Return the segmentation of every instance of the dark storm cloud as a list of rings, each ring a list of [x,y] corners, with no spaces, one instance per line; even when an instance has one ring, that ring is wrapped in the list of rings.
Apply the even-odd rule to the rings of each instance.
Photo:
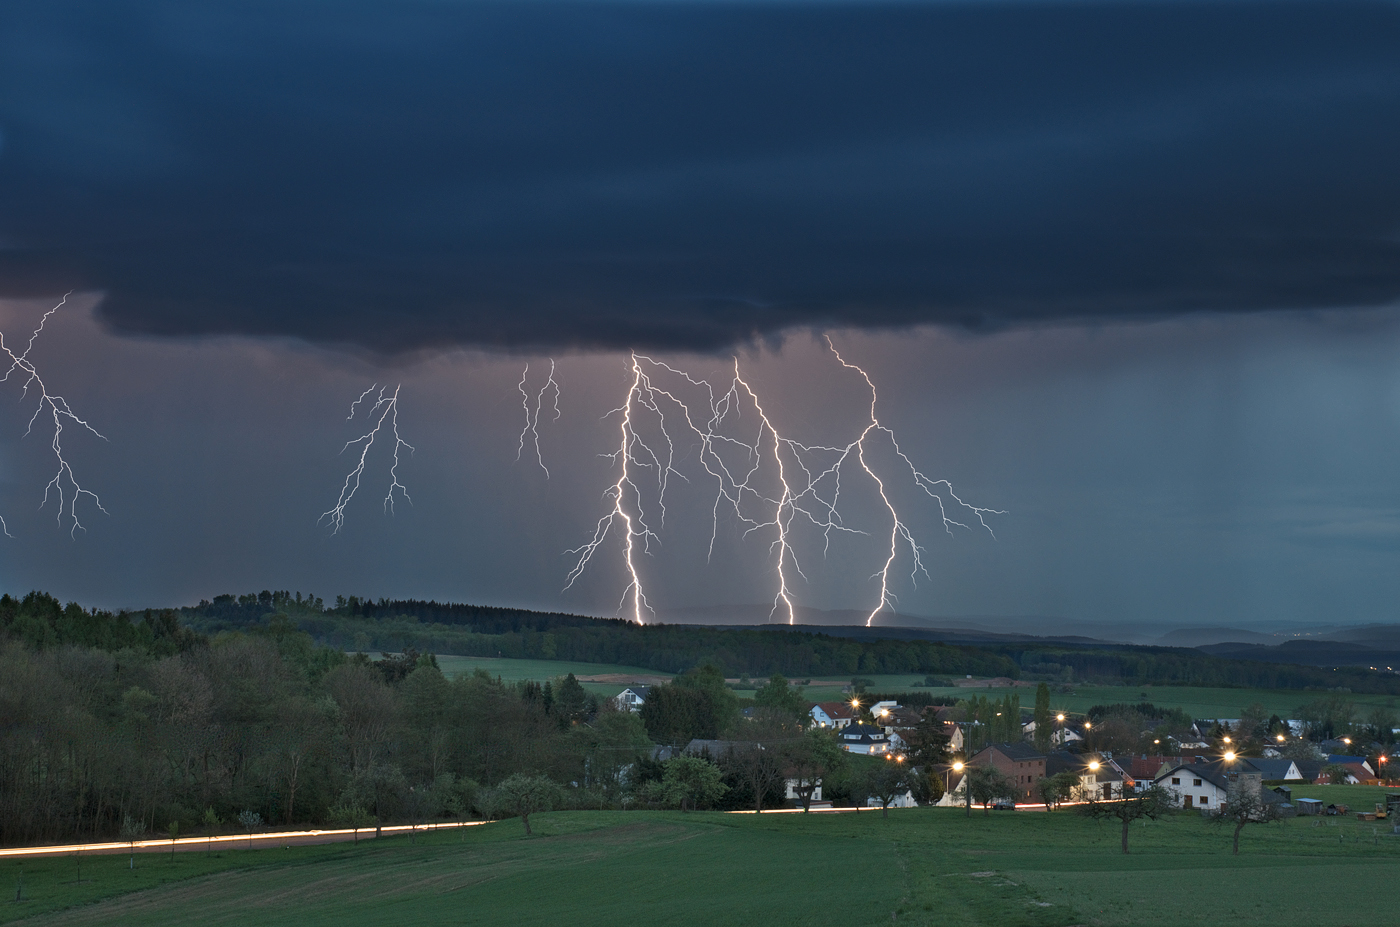
[[[1383,304],[1400,293],[1400,8],[1392,3],[1163,2],[899,3],[471,2],[9,0],[0,12],[0,292],[13,295],[80,286],[105,290],[104,318],[125,332],[286,334],[393,350],[440,344],[714,347],[795,325],[1004,324],[1051,318]]]

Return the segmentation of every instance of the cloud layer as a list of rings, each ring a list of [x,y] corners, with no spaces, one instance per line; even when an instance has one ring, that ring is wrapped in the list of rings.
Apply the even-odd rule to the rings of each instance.
[[[926,322],[989,327],[1043,319],[1386,304],[1400,292],[1400,7],[1393,3],[1165,2],[1050,3],[368,2],[361,0],[13,0],[0,14],[0,296],[87,287],[104,290],[103,318],[120,332],[275,334],[395,351],[434,346],[716,348],[797,325],[891,327]]]

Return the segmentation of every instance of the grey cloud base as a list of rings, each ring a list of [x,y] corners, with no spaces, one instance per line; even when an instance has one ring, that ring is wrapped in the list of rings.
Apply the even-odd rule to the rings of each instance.
[[[937,322],[983,328],[1045,319],[1389,304],[1400,294],[1400,7],[1393,3],[571,3],[157,2],[153,0],[16,0],[0,13],[0,295],[90,287],[106,292],[102,317],[119,331],[182,335],[221,332],[294,336],[392,351],[451,345],[709,350],[795,326],[894,326]]]

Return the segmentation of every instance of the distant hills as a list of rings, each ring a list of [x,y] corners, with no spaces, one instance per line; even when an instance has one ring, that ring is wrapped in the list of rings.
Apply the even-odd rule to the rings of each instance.
[[[864,626],[869,613],[861,610],[826,610],[800,606],[796,607],[797,628],[855,640],[921,640],[978,645],[1022,643],[1035,644],[1067,644],[1105,647],[1126,644],[1193,649],[1224,658],[1317,667],[1345,666],[1400,670],[1400,624],[1385,624],[1256,630],[1234,627],[1181,627],[1135,623],[1089,622],[1052,616],[956,616],[930,617],[884,612],[878,613],[871,629]],[[673,609],[663,612],[658,619],[666,623],[731,628],[759,625],[787,627],[767,603]]]

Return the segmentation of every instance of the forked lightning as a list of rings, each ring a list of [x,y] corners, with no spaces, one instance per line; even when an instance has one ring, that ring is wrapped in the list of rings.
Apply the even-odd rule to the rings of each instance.
[[[791,539],[796,525],[805,523],[823,534],[823,556],[829,552],[832,532],[867,535],[867,531],[848,526],[840,513],[842,473],[853,460],[878,493],[890,520],[889,549],[881,568],[871,577],[879,583],[878,600],[866,620],[867,627],[881,611],[896,606],[889,578],[903,547],[908,546],[913,581],[926,572],[921,548],[887,491],[888,474],[882,477],[869,456],[871,440],[886,437],[896,457],[905,465],[914,484],[937,502],[945,531],[970,526],[949,516],[949,503],[971,513],[990,534],[985,516],[1003,511],[970,505],[955,494],[948,480],[929,478],[916,467],[900,446],[893,430],[878,420],[876,387],[865,370],[845,360],[828,337],[828,345],[839,364],[860,374],[872,394],[869,416],[850,443],[833,446],[802,443],[782,433],[763,406],[757,391],[743,378],[736,358],[728,387],[719,392],[711,383],[644,355],[631,354],[630,381],[623,403],[603,417],[619,416],[619,439],[615,450],[606,454],[617,466],[618,478],[604,492],[611,509],[598,521],[590,541],[569,552],[577,557],[564,588],[572,586],[616,527],[620,530],[627,583],[620,605],[638,623],[653,613],[644,591],[637,554],[649,552],[665,519],[667,489],[671,478],[689,479],[677,466],[678,440],[698,445],[698,465],[717,487],[712,512],[711,556],[718,533],[721,510],[733,513],[747,535],[769,531],[777,587],[769,617],[781,613],[791,625],[797,621],[792,575],[806,578]],[[534,433],[538,456],[538,416],[546,388],[559,388],[552,375],[536,397],[533,411],[523,376],[520,387],[526,419],[517,459],[528,434]],[[650,524],[648,510],[654,505],[657,527]],[[657,384],[658,378],[668,378],[669,389]],[[754,424],[745,424],[745,410]],[[772,488],[760,486],[765,477]]]
[[[402,439],[399,432],[397,417],[400,386],[396,386],[391,395],[387,386],[380,388],[377,383],[366,390],[352,403],[347,421],[354,420],[361,403],[368,405],[367,417],[374,425],[366,434],[346,442],[342,449],[341,454],[353,446],[360,446],[360,453],[356,465],[346,477],[336,505],[321,515],[317,523],[328,522],[332,527],[332,534],[338,533],[343,525],[346,508],[360,486],[370,450],[386,424],[394,440],[393,461],[389,471],[390,485],[383,503],[386,513],[393,514],[396,491],[411,504],[412,500],[397,475],[401,449],[406,448],[413,454],[415,448]],[[369,398],[377,388],[378,393],[371,403]]]
[[[76,415],[64,397],[50,392],[30,357],[31,351],[50,317],[65,305],[70,292],[56,305],[44,313],[37,328],[33,331],[22,354],[16,355],[4,341],[3,333],[0,333],[0,351],[12,361],[0,380],[5,383],[17,370],[24,377],[21,398],[28,398],[31,388],[38,392],[39,402],[28,423],[25,435],[29,435],[41,414],[52,420],[54,429],[51,445],[57,464],[57,469],[52,479],[46,484],[40,508],[47,504],[52,493],[58,497],[57,519],[61,527],[66,512],[71,522],[70,536],[75,536],[78,529],[86,530],[79,518],[76,506],[81,498],[89,497],[98,510],[107,513],[98,496],[80,484],[65,454],[62,443],[65,422],[78,426],[99,438],[107,440],[88,422]],[[9,535],[5,521],[0,517],[0,527]]]

